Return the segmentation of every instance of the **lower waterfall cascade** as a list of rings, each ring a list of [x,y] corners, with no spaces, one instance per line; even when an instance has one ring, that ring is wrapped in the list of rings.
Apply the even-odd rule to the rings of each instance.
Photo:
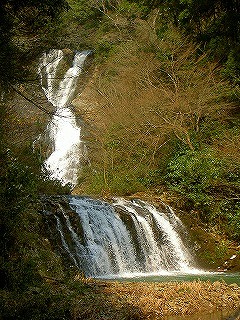
[[[68,258],[69,263],[82,270],[87,277],[100,277],[104,278],[121,277],[131,277],[143,275],[167,275],[175,272],[180,273],[187,273],[191,274],[201,272],[195,268],[193,259],[187,247],[184,243],[179,233],[183,233],[186,237],[186,232],[182,223],[170,207],[166,206],[164,210],[158,210],[152,205],[144,201],[138,199],[132,200],[126,200],[122,198],[115,198],[111,204],[104,201],[93,199],[89,197],[73,196],[67,196],[71,210],[70,214],[60,203],[56,214],[46,211],[47,222],[52,217],[51,227],[52,237],[59,247],[61,247],[61,254]]]

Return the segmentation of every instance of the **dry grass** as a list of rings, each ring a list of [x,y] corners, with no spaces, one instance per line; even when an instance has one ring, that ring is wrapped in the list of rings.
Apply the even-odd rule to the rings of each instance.
[[[163,283],[129,283],[109,282],[103,283],[98,281],[89,285],[91,285],[92,290],[90,295],[81,296],[75,305],[73,313],[73,319],[112,319],[116,320],[125,319],[167,319],[168,316],[181,316],[227,309],[232,310],[239,307],[240,301],[240,288],[236,285],[228,285],[223,282],[216,282],[212,283],[199,281],[178,283],[177,282]]]

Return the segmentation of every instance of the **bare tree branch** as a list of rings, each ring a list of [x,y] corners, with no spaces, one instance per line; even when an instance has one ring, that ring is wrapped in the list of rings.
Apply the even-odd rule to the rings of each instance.
[[[14,91],[19,95],[29,102],[42,111],[50,116],[53,116],[54,114],[54,112],[50,111],[36,103],[30,98],[28,97],[20,91],[14,87],[15,86],[10,85],[13,91]]]

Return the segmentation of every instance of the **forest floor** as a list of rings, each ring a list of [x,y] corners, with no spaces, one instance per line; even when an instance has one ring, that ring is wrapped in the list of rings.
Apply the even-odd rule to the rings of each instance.
[[[78,320],[130,320],[145,319],[156,320],[160,319],[167,320],[221,320],[225,319],[240,320],[240,288],[236,283],[226,284],[223,280],[212,282],[208,281],[176,282],[154,282],[150,283],[138,282],[130,282],[108,281],[89,279],[84,279],[79,275],[77,275],[66,282],[51,278],[45,279],[45,284],[42,286],[29,288],[23,292],[10,292],[3,290],[0,291],[0,320],[24,319],[39,320],[59,319]]]

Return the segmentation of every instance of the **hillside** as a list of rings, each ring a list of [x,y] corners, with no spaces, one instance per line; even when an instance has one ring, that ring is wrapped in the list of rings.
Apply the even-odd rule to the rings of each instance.
[[[178,201],[175,205],[187,210],[192,209],[206,222],[216,224],[234,239],[239,240],[239,91],[238,85],[224,78],[223,68],[217,59],[213,59],[210,51],[203,51],[200,44],[194,43],[190,35],[186,36],[172,23],[167,23],[156,8],[143,17],[143,8],[133,3],[125,7],[111,8],[104,13],[92,40],[95,51],[95,70],[91,79],[85,89],[73,102],[77,111],[87,124],[86,139],[90,150],[89,154],[91,165],[81,177],[79,187],[75,188],[76,193],[109,195],[114,194],[129,195],[136,192],[151,190],[161,195],[164,190],[177,195]]]

